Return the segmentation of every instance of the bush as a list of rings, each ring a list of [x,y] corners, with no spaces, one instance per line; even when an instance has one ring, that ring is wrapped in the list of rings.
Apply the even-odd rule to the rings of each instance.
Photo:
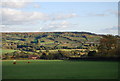
[[[89,57],[95,56],[96,52],[97,51],[89,51],[88,54]]]

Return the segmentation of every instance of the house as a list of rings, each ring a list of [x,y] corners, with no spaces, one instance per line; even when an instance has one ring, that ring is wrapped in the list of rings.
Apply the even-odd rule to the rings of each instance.
[[[38,55],[29,55],[28,58],[29,59],[35,60],[40,58],[40,56]]]

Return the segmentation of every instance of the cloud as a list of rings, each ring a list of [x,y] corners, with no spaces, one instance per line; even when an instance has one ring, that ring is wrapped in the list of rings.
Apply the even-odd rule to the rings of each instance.
[[[107,31],[114,30],[118,30],[118,27],[115,26],[111,28],[106,28]]]
[[[10,26],[4,25],[0,25],[0,32],[4,31],[8,32],[8,31],[12,30]]]
[[[40,5],[36,4],[32,6],[35,8],[40,8]]]
[[[120,11],[118,10],[113,10],[111,9],[104,11],[111,15],[113,15],[117,17],[119,14],[120,16]]]
[[[13,8],[21,8],[25,7],[28,3],[31,3],[27,0],[5,0],[7,1],[2,1],[1,3],[2,7]]]
[[[117,33],[118,35],[119,28],[117,27],[120,27],[120,26],[114,26],[110,28],[106,28],[101,31],[108,34],[110,34],[111,33],[116,35]]]
[[[72,18],[78,17],[79,16],[75,13],[70,13],[68,14],[58,14],[51,17],[52,20],[60,20]]]
[[[33,22],[39,20],[47,20],[48,18],[46,14],[39,12],[26,12],[19,10],[8,8],[2,8],[2,24],[7,25],[11,25],[24,24]]]
[[[61,22],[52,22],[48,24],[46,24],[42,29],[41,27],[40,31],[57,31],[55,30],[59,31],[64,29],[65,31],[65,29],[77,26],[77,24],[74,24],[67,21],[63,21]]]
[[[0,28],[6,28],[6,25],[0,25]]]
[[[0,32],[31,32],[32,31],[33,32],[37,30],[37,28],[35,26],[32,30],[30,26],[26,26],[16,25],[0,25],[0,30],[1,28]]]
[[[104,17],[102,16],[107,16],[107,14],[93,14],[93,16],[99,16]]]
[[[2,22],[1,25],[2,23],[1,29],[2,27],[3,31],[16,31],[14,30],[18,31],[20,28],[21,32],[23,29],[23,32],[25,28],[23,28],[22,26],[26,27],[23,25],[41,25],[45,27],[41,28],[41,31],[52,31],[59,30],[67,28],[76,26],[76,24],[73,24],[64,20],[74,18],[79,16],[75,13],[67,13],[69,14],[62,13],[61,15],[61,13],[54,15],[53,14],[51,15],[47,13],[37,12],[39,11],[34,11],[30,12],[24,11],[20,8],[23,8],[27,6],[27,4],[31,3],[27,0],[22,0],[18,2],[18,0],[8,0],[3,2],[0,5],[2,5],[2,7],[0,8],[2,12],[0,12],[1,17],[0,18],[1,19],[0,22]],[[33,7],[36,8],[40,8],[40,5],[34,4]],[[15,25],[20,25],[21,27],[17,28],[18,26]],[[49,24],[45,24],[49,22],[50,22]],[[12,25],[16,26],[16,28],[14,27]],[[61,22],[58,22],[59,21]],[[44,23],[41,23],[42,22]]]
[[[120,16],[120,11],[116,10],[115,10],[110,9],[106,10],[102,13],[89,13],[88,16],[91,16],[102,17],[114,15],[114,16],[118,17],[119,14]]]
[[[52,21],[63,20],[76,17],[77,16],[74,12],[74,15],[73,13],[67,14],[62,14],[56,15],[52,17],[48,14],[47,14],[40,12],[32,11],[34,12],[26,12],[21,10],[8,8],[1,8],[2,10],[2,15],[1,13],[2,17],[2,24],[7,25],[19,25],[28,24],[36,22],[40,23],[38,22],[41,21]]]
[[[101,17],[108,16],[108,14],[104,13],[91,13],[87,15],[90,16],[95,16],[93,17],[97,16],[95,17]]]

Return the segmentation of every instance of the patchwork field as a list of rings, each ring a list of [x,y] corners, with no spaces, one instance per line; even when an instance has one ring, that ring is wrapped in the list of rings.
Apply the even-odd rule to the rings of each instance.
[[[19,60],[18,59],[17,64],[13,64],[13,60],[5,60],[1,63],[3,63],[3,79],[116,79],[118,75],[118,62],[114,62],[100,61],[71,61],[55,60]],[[30,62],[32,63],[28,63],[28,61]]]

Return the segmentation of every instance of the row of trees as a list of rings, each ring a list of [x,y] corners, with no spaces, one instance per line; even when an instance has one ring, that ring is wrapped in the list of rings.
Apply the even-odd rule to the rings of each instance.
[[[3,59],[19,59],[24,58],[25,59],[29,59],[30,54],[31,55],[34,55],[40,59],[66,59],[72,56],[75,56],[80,57],[81,55],[81,51],[76,50],[72,51],[60,51],[62,50],[55,51],[51,51],[48,50],[44,51],[34,52],[20,51],[16,51],[12,53],[7,53],[3,54]]]

